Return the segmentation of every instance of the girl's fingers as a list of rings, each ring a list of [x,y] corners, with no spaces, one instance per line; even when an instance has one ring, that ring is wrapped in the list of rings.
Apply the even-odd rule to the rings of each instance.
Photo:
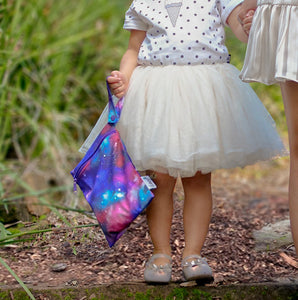
[[[255,12],[255,10],[249,10],[246,16],[251,16],[252,18]]]
[[[120,86],[115,89],[115,93],[119,93],[124,91],[124,86],[122,85]]]
[[[121,98],[124,94],[125,88],[123,84],[111,84],[110,87],[113,95],[114,94],[116,97]]]
[[[119,71],[112,71],[111,74],[113,77],[117,77],[120,78],[121,76],[121,72]]]
[[[125,92],[126,85],[125,84],[125,78],[123,74],[119,71],[112,71],[110,76],[107,79],[108,82],[112,92],[117,98],[120,98],[124,96]]]
[[[120,98],[124,96],[124,91],[120,91],[116,90],[113,94],[118,98]]]
[[[107,80],[110,85],[117,83],[118,83],[122,80],[120,78],[112,76],[109,76],[107,79]]]
[[[252,23],[251,25],[251,23],[248,23],[243,25],[243,30],[248,34],[251,28]]]
[[[110,76],[107,79],[108,83],[111,84],[118,83],[122,81],[122,77],[123,77],[122,73],[119,71],[112,71]]]
[[[110,84],[110,87],[115,90],[120,88],[124,88],[122,87],[124,86],[122,82],[116,82],[118,83],[114,83]]]
[[[243,25],[247,24],[251,24],[253,20],[253,16],[250,16],[246,17],[243,21]]]
[[[253,13],[249,13],[243,20],[243,24],[242,25],[243,29],[248,36],[249,33],[252,25],[253,17]]]
[[[125,95],[124,94],[122,91],[121,93],[115,94],[116,97],[120,99],[121,98]]]

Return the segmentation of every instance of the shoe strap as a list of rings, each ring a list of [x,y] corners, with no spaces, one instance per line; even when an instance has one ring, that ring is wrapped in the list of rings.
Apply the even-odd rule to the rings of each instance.
[[[186,257],[182,260],[182,267],[186,267],[192,265],[192,266],[198,263],[207,263],[206,259],[202,257],[199,255],[193,254],[195,255],[190,255]]]
[[[155,259],[160,258],[164,258],[168,259],[170,263],[172,263],[172,259],[169,255],[160,253],[158,253],[153,255],[152,255],[150,259],[149,260],[151,263],[154,262]]]

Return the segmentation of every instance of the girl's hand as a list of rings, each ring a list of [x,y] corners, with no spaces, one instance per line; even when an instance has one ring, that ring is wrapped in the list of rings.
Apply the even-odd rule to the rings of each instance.
[[[242,22],[242,27],[244,31],[248,36],[251,28],[253,18],[255,11],[256,10],[249,10],[245,17],[244,18]]]
[[[250,10],[254,10],[253,11],[257,8],[257,0],[246,0],[240,5],[240,9],[238,15],[238,20],[242,26],[242,24],[244,19],[247,15]]]
[[[110,76],[107,79],[108,82],[112,93],[118,98],[122,98],[125,94],[127,90],[128,86],[128,81],[125,76],[124,74],[119,71],[112,71]]]

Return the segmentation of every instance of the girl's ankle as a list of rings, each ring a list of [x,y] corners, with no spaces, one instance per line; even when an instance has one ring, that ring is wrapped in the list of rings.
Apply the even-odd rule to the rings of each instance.
[[[171,256],[171,248],[169,247],[164,247],[162,248],[154,248],[153,252],[153,256],[155,254],[165,254]]]
[[[198,255],[201,256],[201,251],[195,250],[187,250],[189,251],[184,251],[182,257],[182,259],[186,258],[186,257],[194,255]]]

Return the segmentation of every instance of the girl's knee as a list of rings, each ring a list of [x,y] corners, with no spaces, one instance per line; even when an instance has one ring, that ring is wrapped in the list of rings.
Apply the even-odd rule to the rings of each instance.
[[[200,173],[202,172],[197,172],[193,177],[183,178],[182,177],[182,182],[184,187],[193,186],[197,188],[203,187],[207,186],[208,188],[211,184],[211,173],[205,174]]]
[[[161,173],[153,171],[147,171],[146,173],[154,182],[157,186],[158,189],[162,188],[163,189],[174,189],[175,184],[176,182],[176,178],[164,173]]]

